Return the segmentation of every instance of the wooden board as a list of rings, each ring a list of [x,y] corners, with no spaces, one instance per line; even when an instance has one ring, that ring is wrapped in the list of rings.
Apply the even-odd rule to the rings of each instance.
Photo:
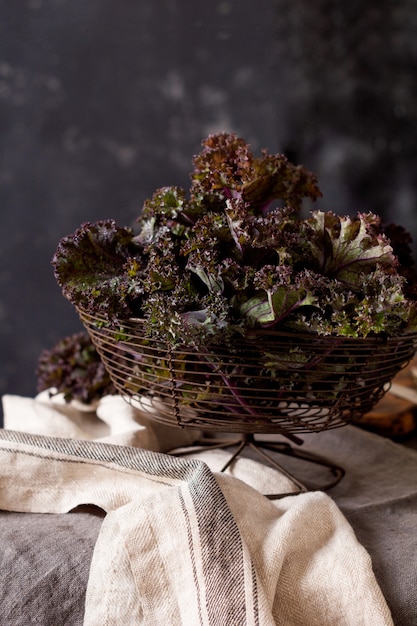
[[[409,434],[417,430],[417,383],[413,375],[417,370],[417,359],[414,360],[394,378],[392,388],[379,402],[372,411],[363,416],[357,425],[382,435],[393,438],[400,438]]]

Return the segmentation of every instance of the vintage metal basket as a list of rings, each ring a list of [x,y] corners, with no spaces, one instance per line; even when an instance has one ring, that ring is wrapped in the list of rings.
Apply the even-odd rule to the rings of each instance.
[[[119,393],[137,406],[150,410],[150,418],[167,425],[233,433],[279,433],[289,436],[295,433],[317,432],[355,422],[375,405],[388,390],[392,379],[412,358],[417,346],[417,332],[389,338],[348,338],[259,331],[228,345],[209,345],[198,350],[185,346],[172,350],[165,343],[146,338],[141,320],[130,320],[111,327],[102,318],[77,310]]]

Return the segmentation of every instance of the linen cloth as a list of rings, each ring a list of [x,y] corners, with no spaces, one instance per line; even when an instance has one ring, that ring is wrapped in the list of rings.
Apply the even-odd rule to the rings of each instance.
[[[340,463],[347,470],[344,479],[329,493],[354,529],[357,537],[371,555],[375,574],[393,615],[396,626],[417,626],[417,451],[399,443],[352,426],[304,436],[303,448],[314,453],[324,454],[328,460]],[[299,477],[302,481],[304,477],[298,466]],[[417,433],[414,437],[414,445],[417,445]]]
[[[66,513],[81,504],[95,504],[106,511],[94,551],[87,588],[84,625],[195,624],[328,625],[393,624],[389,609],[375,578],[369,555],[356,538],[351,526],[330,497],[320,492],[295,495],[271,502],[256,489],[235,476],[216,473],[209,467],[210,453],[206,453],[205,462],[192,458],[184,459],[129,446],[32,434],[5,429],[0,432],[0,509],[44,513]],[[244,458],[238,463],[242,478],[251,478],[264,489],[273,475],[275,492],[279,481],[283,490],[289,490],[288,479],[262,466]],[[9,426],[12,401],[5,401],[5,425]],[[219,451],[213,455],[215,466],[219,461]]]

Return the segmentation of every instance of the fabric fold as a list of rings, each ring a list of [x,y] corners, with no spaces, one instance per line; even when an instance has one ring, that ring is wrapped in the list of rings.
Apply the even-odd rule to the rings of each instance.
[[[0,434],[0,509],[63,513],[81,504],[94,504],[107,511],[94,551],[87,590],[84,626],[108,626],[136,624],[232,625],[248,624],[297,626],[392,625],[392,618],[373,573],[369,555],[359,543],[343,515],[328,496],[319,492],[291,496],[272,502],[244,482],[232,476],[212,472],[206,462],[175,457],[142,449],[95,442],[55,438],[4,430]]]

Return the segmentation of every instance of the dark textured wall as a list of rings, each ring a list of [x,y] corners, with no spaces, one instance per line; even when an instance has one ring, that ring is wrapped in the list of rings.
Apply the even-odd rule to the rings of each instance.
[[[359,2],[267,0],[87,0],[0,0],[0,392],[32,395],[36,392],[35,367],[41,350],[82,327],[70,305],[64,300],[54,280],[50,261],[59,239],[77,228],[81,222],[113,217],[122,225],[132,225],[144,201],[159,185],[187,185],[192,155],[199,151],[201,140],[211,132],[231,130],[247,138],[255,152],[265,146],[272,152],[282,151],[318,173],[324,195],[322,206],[340,213],[373,210],[402,223],[416,234],[416,114],[417,6],[412,2]]]

